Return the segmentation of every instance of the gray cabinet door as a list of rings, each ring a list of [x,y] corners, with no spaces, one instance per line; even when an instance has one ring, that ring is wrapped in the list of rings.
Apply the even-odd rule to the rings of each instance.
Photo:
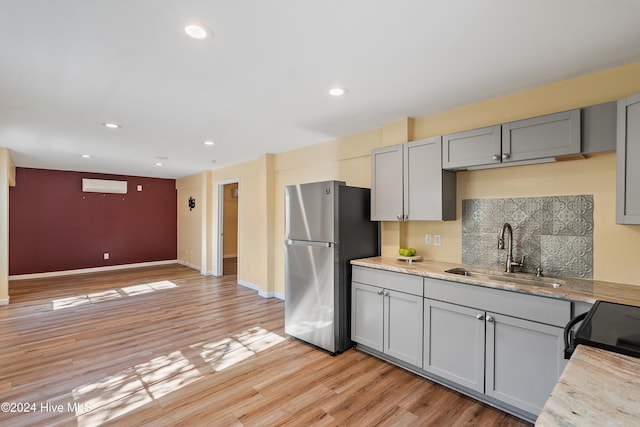
[[[384,290],[384,352],[389,355],[403,361],[419,367],[422,359],[422,329],[423,297],[394,291]]]
[[[371,155],[372,169],[371,212],[371,220],[378,221],[395,221],[403,219],[403,145],[395,145],[397,146],[385,147],[373,150]]]
[[[501,163],[501,126],[497,125],[488,127],[446,135],[442,137],[442,169],[458,169],[473,166],[496,164]]]
[[[532,414],[538,415],[556,383],[566,364],[563,355],[563,328],[556,327],[497,314],[487,313],[486,326],[486,394]]]
[[[523,161],[580,153],[581,147],[580,109],[568,111],[502,124],[502,163]]]
[[[353,281],[352,286],[351,340],[379,351],[383,352],[383,291],[381,288],[354,282]]]
[[[424,299],[424,308],[423,369],[429,372],[479,392],[484,393],[485,353],[485,324],[483,311],[466,307],[428,299]]]
[[[617,145],[616,186],[616,223],[621,224],[640,224],[640,170],[638,166],[640,162],[640,93],[623,100],[618,101],[617,134]]]
[[[404,159],[404,214],[406,220],[455,220],[456,198],[456,177],[454,172],[447,171],[443,172],[441,164],[441,136],[405,144]]]

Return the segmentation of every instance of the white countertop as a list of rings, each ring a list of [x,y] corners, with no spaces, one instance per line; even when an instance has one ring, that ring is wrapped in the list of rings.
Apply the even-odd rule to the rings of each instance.
[[[536,427],[583,426],[622,426],[627,427],[640,425],[640,359],[582,345],[578,345],[565,369],[559,379],[536,422]]]
[[[459,264],[425,260],[411,263],[387,257],[373,257],[354,260],[350,264],[392,271],[481,286],[573,301],[579,301],[593,303],[598,300],[631,305],[640,306],[640,286],[585,279],[562,277],[557,278],[563,282],[559,288],[544,287],[505,281],[492,281],[485,278],[477,278],[444,272],[453,268],[474,268]],[[535,278],[534,274],[529,274],[525,277]]]

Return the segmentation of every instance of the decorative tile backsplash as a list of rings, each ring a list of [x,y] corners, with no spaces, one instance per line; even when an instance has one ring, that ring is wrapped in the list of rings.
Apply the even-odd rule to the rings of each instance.
[[[586,278],[593,278],[593,216],[594,204],[592,195],[537,197],[493,199],[470,199],[462,201],[462,264],[504,269],[508,249],[501,250],[497,249],[500,230],[504,222],[510,223],[513,229],[513,255],[515,261],[525,256],[524,272],[535,272],[537,267],[542,267],[545,274]],[[505,235],[505,246],[509,243]]]

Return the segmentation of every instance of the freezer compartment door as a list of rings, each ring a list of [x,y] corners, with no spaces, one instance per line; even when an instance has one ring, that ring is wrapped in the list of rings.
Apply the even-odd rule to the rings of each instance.
[[[336,352],[335,295],[335,255],[337,250],[335,246],[329,243],[317,243],[286,241],[285,246],[285,332],[290,335],[332,352]]]
[[[336,209],[335,211],[337,186],[345,183],[335,181],[320,182],[285,186],[285,239],[327,242],[335,242]]]

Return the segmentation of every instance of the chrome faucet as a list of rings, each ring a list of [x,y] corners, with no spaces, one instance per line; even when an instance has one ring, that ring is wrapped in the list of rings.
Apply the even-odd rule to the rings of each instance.
[[[504,223],[501,229],[498,242],[498,249],[505,249],[505,244],[504,240],[506,231],[508,234],[509,240],[509,244],[506,262],[505,265],[505,272],[512,273],[514,272],[513,269],[514,266],[521,268],[524,266],[524,255],[520,262],[513,261],[513,233],[512,226],[508,223]]]

